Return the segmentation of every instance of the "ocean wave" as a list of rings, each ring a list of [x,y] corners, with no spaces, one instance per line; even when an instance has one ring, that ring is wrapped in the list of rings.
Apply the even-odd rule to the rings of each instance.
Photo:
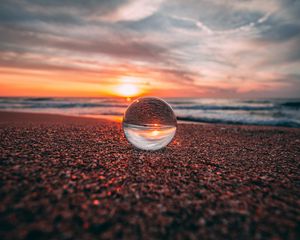
[[[235,106],[217,105],[195,105],[191,106],[173,106],[172,105],[173,109],[190,110],[236,110],[253,111],[261,111],[268,110],[272,110],[275,108],[272,106]]]
[[[198,117],[188,116],[179,116],[178,115],[177,120],[184,121],[192,122],[213,123],[225,124],[240,125],[255,125],[266,126],[264,125],[273,126],[292,127],[300,128],[300,123],[292,120],[248,120],[239,120],[232,120],[213,118]]]
[[[247,103],[254,104],[252,103],[257,104],[269,104],[273,102],[269,100],[245,100],[240,102]]]
[[[195,102],[191,101],[171,101],[173,100],[167,102],[172,105],[178,105],[191,104],[195,104]]]
[[[125,108],[129,105],[125,104],[117,104],[97,103],[66,103],[56,102],[48,103],[50,102],[40,103],[35,103],[33,104],[29,102],[24,102],[22,103],[14,104],[14,103],[2,105],[0,105],[0,108],[4,109],[13,108],[11,109],[27,108],[32,109],[59,108],[63,108],[61,109],[70,108],[114,108],[118,107],[121,108]]]
[[[38,102],[43,101],[41,102],[46,101],[55,101],[55,98],[24,98],[25,102],[26,101]]]
[[[290,101],[292,102],[287,102],[281,103],[281,107],[282,106],[290,108],[296,108],[296,109],[300,108],[300,102],[297,101],[297,102]]]

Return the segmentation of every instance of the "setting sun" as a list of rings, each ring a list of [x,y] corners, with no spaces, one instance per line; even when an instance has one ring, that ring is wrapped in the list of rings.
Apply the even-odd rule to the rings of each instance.
[[[119,85],[116,90],[117,93],[121,96],[128,97],[132,97],[138,95],[140,91],[138,87],[133,84],[128,83],[124,83],[124,84]]]

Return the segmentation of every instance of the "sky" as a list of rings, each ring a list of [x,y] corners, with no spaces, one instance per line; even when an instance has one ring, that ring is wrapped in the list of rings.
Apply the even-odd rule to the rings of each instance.
[[[269,98],[300,97],[300,0],[294,0],[181,0],[112,0],[108,1],[96,0],[0,0],[0,96],[67,96],[100,97],[120,94],[120,86],[126,93],[133,86],[138,89],[138,94],[168,97],[254,98]]]

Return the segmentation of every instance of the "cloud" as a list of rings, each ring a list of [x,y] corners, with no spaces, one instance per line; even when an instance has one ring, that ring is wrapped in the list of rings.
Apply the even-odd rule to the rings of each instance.
[[[130,1],[128,4],[123,6],[119,8],[115,11],[105,15],[101,18],[105,20],[114,22],[121,21],[137,21],[145,18],[152,15],[153,14],[158,10],[162,1],[163,0],[154,0],[150,1],[144,0],[133,0],[135,1]]]
[[[132,39],[130,37],[122,39],[118,39],[111,36],[104,35],[103,38],[97,39],[74,39],[70,37],[58,36],[53,35],[36,33],[27,31],[14,30],[6,28],[6,29],[0,28],[5,34],[0,36],[1,43],[0,48],[12,51],[20,52],[28,50],[34,50],[42,52],[46,50],[54,52],[59,50],[65,52],[98,55],[96,54],[107,55],[113,57],[141,60],[156,61],[164,62],[164,55],[167,50],[160,46],[147,42],[146,40]]]
[[[2,0],[0,11],[0,67],[48,71],[76,71],[98,75],[104,81],[123,75],[136,75],[147,80],[152,87],[165,89],[172,88],[175,94],[203,96],[264,96],[264,88],[268,88],[271,95],[280,95],[278,87],[289,97],[289,92],[295,94],[298,78],[292,77],[300,73],[300,51],[298,42],[300,41],[300,1],[286,0],[272,0],[268,1],[252,0],[244,1],[180,0],[170,1],[156,0],[152,1],[136,0],[89,1],[71,0],[64,1],[54,0]]]

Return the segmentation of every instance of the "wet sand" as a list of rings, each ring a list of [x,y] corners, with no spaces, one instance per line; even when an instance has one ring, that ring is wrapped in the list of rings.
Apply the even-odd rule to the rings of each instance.
[[[0,112],[0,239],[136,239],[300,239],[300,129],[266,127],[187,124],[179,124],[175,140],[165,149],[155,152],[147,152],[134,149],[124,138],[120,123],[105,120],[59,116],[54,115]]]

